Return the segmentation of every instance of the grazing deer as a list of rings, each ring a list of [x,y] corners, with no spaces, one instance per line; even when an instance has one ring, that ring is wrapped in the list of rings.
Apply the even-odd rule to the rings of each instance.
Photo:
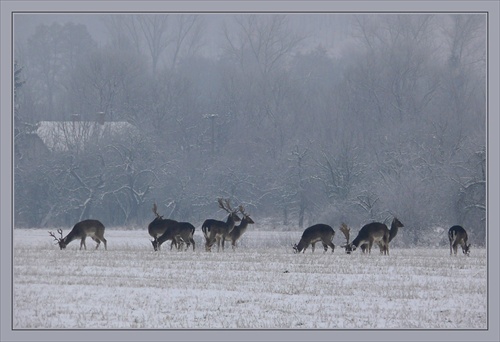
[[[62,236],[58,239],[53,232],[48,232],[57,242],[61,250],[66,248],[67,245],[72,241],[77,239],[81,239],[80,250],[82,249],[82,245],[86,250],[86,245],[85,240],[87,236],[91,237],[97,244],[96,249],[97,249],[102,241],[106,250],[107,250],[107,241],[104,237],[105,226],[100,222],[101,221],[89,219],[80,222],[74,225],[73,229],[63,238],[63,233],[61,228],[56,231]]]
[[[185,222],[176,222],[175,224],[168,226],[164,233],[154,241],[152,241],[153,247],[155,251],[158,251],[162,243],[168,240],[172,240],[172,244],[176,244],[178,249],[182,248],[181,247],[181,243],[184,242],[186,243],[186,251],[192,243],[194,252],[195,248],[195,242],[193,238],[195,227],[191,223]]]
[[[222,249],[224,252],[224,242],[227,238],[234,228],[236,222],[240,222],[241,220],[237,213],[238,209],[234,210],[231,208],[230,203],[228,199],[224,200],[220,197],[218,200],[219,207],[229,213],[226,222],[210,219],[205,220],[202,226],[202,231],[204,235],[206,240],[205,247],[206,251],[211,251],[211,248],[215,242],[217,242],[218,250],[220,252],[220,244],[222,239]]]
[[[349,248],[353,251],[360,247],[365,254],[368,249],[368,253],[371,253],[371,248],[375,242],[379,245],[381,254],[388,255],[389,253],[389,244],[397,234],[399,228],[405,227],[397,218],[393,218],[390,231],[385,224],[377,222],[370,223],[362,227],[357,236],[351,243]]]
[[[330,245],[333,254],[335,246],[332,241],[335,234],[333,228],[328,225],[324,224],[317,224],[312,226],[305,229],[299,242],[300,243],[293,245],[294,253],[300,253],[301,251],[304,253],[310,243],[312,246],[312,253],[315,249],[315,242],[321,241],[323,245],[325,253]]]
[[[463,253],[467,256],[470,256],[470,248],[471,244],[467,244],[468,240],[468,236],[466,231],[462,226],[456,225],[450,228],[448,232],[448,236],[450,244],[450,255],[453,255],[452,250],[456,256],[457,254],[457,249],[459,244],[462,248]]]
[[[350,228],[344,223],[342,223],[341,226],[340,230],[344,235],[346,239],[346,244],[340,247],[345,248],[346,254],[351,254],[352,250],[353,252],[352,246],[349,240],[350,240]]]
[[[255,222],[251,219],[249,215],[245,213],[244,208],[241,204],[239,208],[239,210],[242,215],[241,223],[237,226],[235,226],[231,232],[226,237],[226,241],[231,241],[233,251],[235,250],[236,244],[236,243],[241,237],[245,232],[248,226],[248,224],[254,224]]]
[[[148,225],[148,233],[154,238],[151,242],[155,251],[157,250],[155,246],[160,247],[157,243],[157,239],[164,234],[167,228],[174,225],[178,223],[177,221],[169,219],[164,219],[162,215],[159,215],[157,211],[157,206],[155,202],[152,209],[152,211],[156,216],[154,220]],[[171,246],[171,251],[174,244],[179,250],[181,242],[179,239],[172,239]]]

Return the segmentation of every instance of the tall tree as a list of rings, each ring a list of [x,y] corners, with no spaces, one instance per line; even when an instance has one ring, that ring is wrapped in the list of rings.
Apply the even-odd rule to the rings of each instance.
[[[39,94],[40,101],[37,106],[39,112],[38,114],[48,118],[54,119],[63,115],[61,103],[63,98],[67,77],[85,55],[95,47],[95,43],[84,25],[77,25],[70,23],[62,25],[58,23],[54,23],[50,25],[41,24],[37,27],[35,32],[28,40],[24,58],[26,62],[26,67],[29,71],[30,75],[30,81],[29,86]]]

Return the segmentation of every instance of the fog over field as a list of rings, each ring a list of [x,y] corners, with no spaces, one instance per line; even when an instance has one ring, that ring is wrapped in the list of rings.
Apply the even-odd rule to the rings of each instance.
[[[373,221],[389,223],[395,215],[409,228],[399,241],[407,247],[425,247],[435,243],[436,228],[461,224],[467,229],[474,244],[485,245],[486,230],[486,37],[486,16],[481,13],[241,13],[45,14],[19,13],[14,15],[14,227],[38,227],[71,226],[84,219],[99,219],[107,226],[145,226],[154,218],[150,209],[156,201],[160,215],[180,221],[197,222],[220,215],[216,199],[229,198],[235,207],[242,203],[258,222],[272,218],[287,229],[299,231],[319,221],[334,226],[344,222],[356,228]]]

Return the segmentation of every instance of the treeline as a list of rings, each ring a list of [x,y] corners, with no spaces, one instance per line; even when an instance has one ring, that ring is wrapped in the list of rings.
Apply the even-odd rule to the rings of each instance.
[[[15,223],[17,227],[68,226],[84,218],[98,218],[107,226],[145,227],[154,217],[151,210],[154,201],[164,216],[200,224],[207,217],[222,218],[215,199],[222,197],[245,205],[258,225],[260,219],[273,218],[292,231],[320,221],[335,226],[345,221],[354,229],[372,220],[387,221],[396,216],[406,225],[400,242],[409,245],[435,243],[441,229],[458,223],[470,230],[472,243],[484,243],[486,204],[486,22],[485,15],[395,15],[343,15],[339,34],[332,23],[335,46],[316,44],[314,33],[302,31],[288,15],[227,15],[214,30],[220,35],[215,54],[207,55],[203,46],[206,20],[204,15],[106,16],[107,44],[97,44],[83,25],[70,23],[41,25],[26,42],[16,42],[14,197]],[[26,138],[33,136],[40,121],[66,121],[76,112],[82,121],[93,121],[99,112],[104,113],[106,121],[127,122],[134,128],[85,139],[85,144],[28,154]]]

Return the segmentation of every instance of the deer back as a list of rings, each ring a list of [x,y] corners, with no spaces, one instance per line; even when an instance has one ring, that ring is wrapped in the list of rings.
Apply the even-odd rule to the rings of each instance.
[[[455,225],[450,228],[448,232],[448,236],[450,241],[455,241],[460,244],[467,243],[468,238],[466,230],[462,227],[458,225]]]
[[[320,241],[329,242],[333,239],[335,233],[332,227],[328,225],[324,224],[316,224],[305,229],[303,233],[299,242],[296,247],[299,253],[301,251],[305,248],[310,244]]]
[[[213,237],[216,235],[223,235],[225,236],[229,234],[234,228],[237,221],[241,221],[241,219],[235,214],[229,214],[227,219],[225,223],[224,221],[212,220],[210,223],[207,230],[209,232],[208,236]]]
[[[188,241],[193,238],[195,228],[191,223],[187,222],[178,222],[178,223],[174,229],[174,230],[177,234],[181,236],[181,237],[184,241]]]
[[[70,233],[65,237],[64,241],[66,244],[75,239],[80,239],[89,235],[95,235],[102,238],[104,234],[105,228],[103,224],[99,220],[89,219],[76,223]]]
[[[212,226],[213,225],[218,223],[216,222],[221,222],[214,219],[208,219],[204,221],[201,228],[205,238],[208,238],[210,234],[210,229]]]
[[[358,247],[370,241],[378,241],[382,240],[385,236],[389,237],[389,230],[385,224],[377,222],[372,222],[362,227],[357,236],[352,242],[352,245]]]
[[[163,235],[168,228],[173,226],[177,224],[178,222],[174,220],[168,219],[164,219],[160,217],[156,217],[148,226],[148,231],[150,235],[154,238],[158,238]]]

